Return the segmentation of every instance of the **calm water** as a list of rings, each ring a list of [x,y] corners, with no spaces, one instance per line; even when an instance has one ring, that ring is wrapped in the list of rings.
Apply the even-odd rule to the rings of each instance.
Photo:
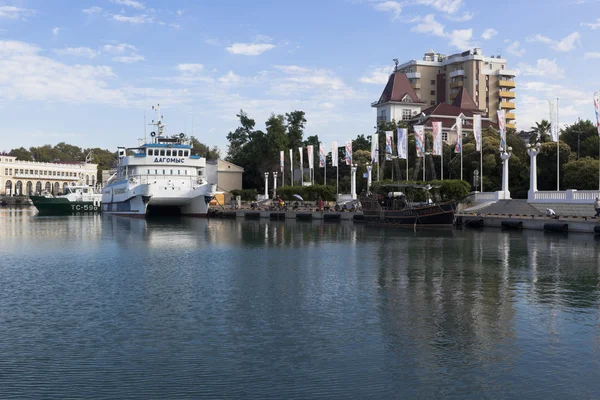
[[[541,232],[463,231],[400,231],[348,224],[183,219],[167,221],[143,221],[103,216],[56,218],[33,217],[29,211],[0,210],[0,399],[23,398],[141,398],[359,399],[506,398],[598,398],[600,394],[600,241],[589,235],[549,235]]]

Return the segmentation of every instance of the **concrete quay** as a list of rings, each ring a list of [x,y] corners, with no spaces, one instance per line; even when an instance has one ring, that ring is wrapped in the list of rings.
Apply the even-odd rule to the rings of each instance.
[[[592,217],[576,217],[578,216],[553,218],[536,215],[521,215],[485,214],[481,215],[471,214],[457,214],[456,219],[456,225],[459,227],[469,227],[473,228],[486,227],[491,227],[505,229],[527,229],[566,233],[571,232],[577,232],[595,234],[600,234],[600,218]]]
[[[344,221],[364,222],[364,217],[362,212],[315,211],[308,210],[288,211],[266,210],[249,210],[247,209],[233,210],[210,209],[208,214],[209,218],[236,218],[250,220],[268,219],[273,220],[285,220],[289,219],[309,221],[314,220],[320,220],[333,222]]]

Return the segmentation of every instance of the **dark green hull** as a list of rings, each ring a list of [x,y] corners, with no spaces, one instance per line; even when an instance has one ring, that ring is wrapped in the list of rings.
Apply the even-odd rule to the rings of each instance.
[[[72,202],[65,198],[49,198],[42,196],[29,196],[34,205],[38,210],[40,215],[65,215],[78,214],[101,213],[101,205],[98,203],[94,204],[93,202]]]

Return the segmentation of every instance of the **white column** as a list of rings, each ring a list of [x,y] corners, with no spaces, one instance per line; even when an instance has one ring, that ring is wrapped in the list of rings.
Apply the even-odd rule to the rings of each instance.
[[[528,150],[527,151],[530,158],[530,187],[528,195],[529,200],[535,199],[535,192],[537,192],[537,156],[540,150],[540,143],[538,142],[535,146],[527,145]]]
[[[509,186],[509,158],[511,157],[511,153],[512,148],[508,147],[508,151],[503,151],[500,155],[503,163],[502,184],[502,188],[501,199],[511,199],[510,195]]]
[[[357,167],[356,165],[352,165],[351,168],[351,196],[354,201],[357,198],[356,193],[356,177]]]
[[[277,172],[273,172],[273,196],[274,200],[276,198],[277,182],[277,178],[278,174]]]
[[[370,188],[372,181],[372,165],[371,165],[367,163],[366,168],[367,166],[367,188],[366,193],[369,194],[370,192]]]
[[[265,199],[268,199],[268,183],[269,173],[267,172],[264,173],[265,179]]]

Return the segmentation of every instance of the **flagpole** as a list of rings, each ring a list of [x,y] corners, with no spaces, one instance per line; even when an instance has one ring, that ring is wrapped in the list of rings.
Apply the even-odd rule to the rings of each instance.
[[[483,149],[483,135],[481,135],[480,139],[481,143],[480,154],[480,192],[483,192],[483,155],[482,157]]]
[[[444,180],[444,176],[443,159],[443,143],[442,141],[441,154],[441,178],[442,182]],[[441,132],[440,133],[441,135]]]
[[[557,191],[560,191],[560,173],[559,169],[560,167],[559,163],[560,155],[560,150],[559,128],[558,117],[559,103],[559,99],[557,96],[556,111],[556,127],[553,129],[556,129],[557,147]]]

